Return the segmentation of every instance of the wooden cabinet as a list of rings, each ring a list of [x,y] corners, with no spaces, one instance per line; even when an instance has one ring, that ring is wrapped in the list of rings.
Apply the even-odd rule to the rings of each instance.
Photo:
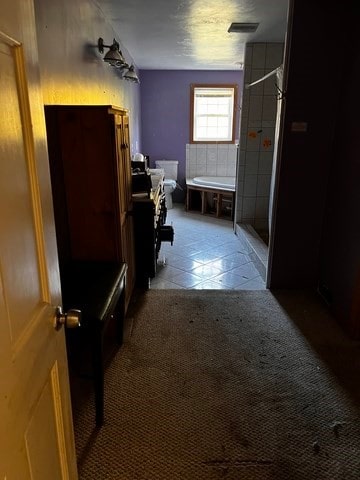
[[[72,261],[117,261],[127,263],[126,308],[129,302],[135,280],[134,247],[131,186],[131,167],[129,145],[129,120],[125,110],[109,106],[46,106],[45,111],[57,238],[58,244],[60,267]]]

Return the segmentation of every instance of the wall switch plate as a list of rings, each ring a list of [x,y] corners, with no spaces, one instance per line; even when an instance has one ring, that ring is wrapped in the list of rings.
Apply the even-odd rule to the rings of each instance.
[[[294,132],[305,132],[307,131],[308,123],[306,122],[301,122],[295,121],[291,123],[291,131]]]

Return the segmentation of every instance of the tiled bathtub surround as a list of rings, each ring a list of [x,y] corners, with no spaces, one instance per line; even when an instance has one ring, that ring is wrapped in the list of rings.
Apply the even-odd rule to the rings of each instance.
[[[236,173],[237,145],[235,144],[186,144],[186,178],[191,179],[197,176],[231,176],[235,177]]]
[[[236,222],[249,224],[260,230],[268,228],[268,209],[274,145],[274,139],[277,103],[276,79],[275,75],[258,84],[246,89],[245,84],[254,82],[281,65],[283,56],[283,43],[256,43],[246,45],[244,79],[244,85],[241,115],[240,152],[237,182]]]

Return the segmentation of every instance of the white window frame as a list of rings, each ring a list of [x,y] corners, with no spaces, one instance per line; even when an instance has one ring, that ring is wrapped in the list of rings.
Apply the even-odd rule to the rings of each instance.
[[[237,92],[237,85],[223,85],[193,84],[191,87],[191,107],[190,130],[190,143],[235,143],[235,133]],[[218,126],[221,121],[227,126],[227,135],[222,135],[217,133]],[[212,105],[201,105],[201,97],[215,100]],[[223,103],[225,110],[221,108],[219,99],[221,98],[223,102],[225,97],[230,101]],[[212,136],[210,130],[214,131],[215,135]]]

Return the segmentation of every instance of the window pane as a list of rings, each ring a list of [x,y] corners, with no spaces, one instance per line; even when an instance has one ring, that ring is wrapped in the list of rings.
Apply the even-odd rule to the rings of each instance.
[[[218,128],[218,133],[220,138],[227,138],[229,134],[228,131],[228,129],[226,128],[220,127],[222,128]]]
[[[226,103],[225,105],[219,105],[218,109],[218,113],[221,114],[228,115],[229,111],[229,107]]]
[[[202,114],[206,114],[208,109],[207,110],[207,105],[200,104],[197,109],[197,113],[201,115]]]
[[[234,88],[227,88],[223,87],[217,88],[199,88],[195,87],[193,91],[194,97],[193,126],[194,124],[193,140],[198,141],[231,141],[233,128]]]
[[[198,128],[197,131],[197,138],[205,138],[206,132],[206,128]]]
[[[218,109],[217,105],[209,105],[208,108],[208,113],[211,114],[216,114],[218,113]]]
[[[211,127],[216,127],[218,123],[218,121],[217,117],[209,117],[208,120],[208,126]]]
[[[206,127],[207,125],[207,117],[199,117],[197,120],[196,124],[198,128],[202,127]]]
[[[228,127],[228,122],[229,124],[228,118],[219,117],[218,120],[218,126],[221,127]]]
[[[218,136],[218,132],[216,127],[209,127],[207,131],[207,134],[208,138],[217,138]]]

